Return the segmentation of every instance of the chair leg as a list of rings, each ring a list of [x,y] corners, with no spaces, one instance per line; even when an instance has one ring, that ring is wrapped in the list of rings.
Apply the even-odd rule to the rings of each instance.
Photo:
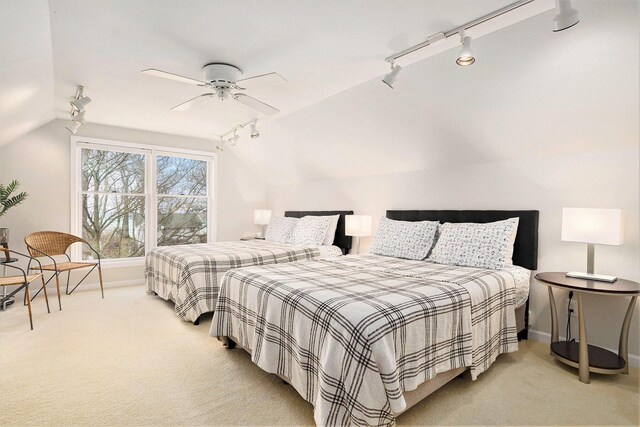
[[[29,284],[27,283],[25,288],[25,292],[28,310],[28,314],[30,323],[31,330],[33,330],[32,312],[31,309],[31,302],[29,294]]]
[[[58,273],[57,271],[54,273],[56,277],[56,282],[57,294],[59,305],[59,309],[61,312],[61,299],[60,286]]]
[[[69,288],[70,279],[70,275],[71,271],[69,271],[71,270],[67,271],[67,275],[66,288],[65,293],[66,295],[70,295]],[[72,291],[73,293],[73,290]]]
[[[50,310],[48,298],[45,281],[44,278],[44,273],[41,277],[43,286],[42,287],[44,294],[45,299],[48,313],[50,313]]]
[[[102,266],[98,265],[99,280],[101,291],[102,299],[104,299],[103,281],[101,267]]]

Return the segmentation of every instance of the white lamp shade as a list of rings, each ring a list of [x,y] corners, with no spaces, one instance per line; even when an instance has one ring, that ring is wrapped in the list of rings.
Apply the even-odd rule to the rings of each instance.
[[[254,224],[259,225],[268,225],[270,221],[272,212],[271,210],[256,209],[255,211],[254,209]]]
[[[347,236],[360,237],[371,236],[372,226],[371,216],[363,215],[348,215],[344,217],[346,221],[345,233]]]
[[[601,209],[579,208],[563,208],[562,223],[562,240],[567,241],[609,245],[622,245],[624,242],[624,222],[623,211],[619,209]]]

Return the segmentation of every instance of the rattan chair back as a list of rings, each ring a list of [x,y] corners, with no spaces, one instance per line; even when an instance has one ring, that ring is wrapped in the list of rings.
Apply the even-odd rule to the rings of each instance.
[[[32,233],[26,236],[24,240],[31,256],[35,257],[39,257],[45,254],[51,256],[64,255],[71,244],[78,242],[85,242],[85,240],[79,237],[67,233],[52,231],[42,231]]]

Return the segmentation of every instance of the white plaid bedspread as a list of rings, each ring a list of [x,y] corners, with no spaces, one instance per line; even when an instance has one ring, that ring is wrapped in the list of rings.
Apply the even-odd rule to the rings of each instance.
[[[184,320],[195,321],[201,314],[213,311],[218,295],[219,284],[224,273],[232,269],[250,266],[272,264],[314,259],[320,256],[319,249],[259,240],[228,242],[159,247],[152,250],[145,257],[145,283],[147,292],[155,292],[164,299],[175,301],[175,313]]]
[[[507,272],[441,265],[419,261],[410,261],[368,254],[302,263],[256,267],[230,271],[223,278],[210,332],[214,337],[231,336],[251,352],[253,362],[268,372],[275,373],[287,379],[305,399],[314,405],[314,415],[317,425],[394,425],[396,414],[407,408],[402,392],[410,391],[439,373],[468,366],[474,379],[487,369],[499,354],[517,350],[513,277]]]

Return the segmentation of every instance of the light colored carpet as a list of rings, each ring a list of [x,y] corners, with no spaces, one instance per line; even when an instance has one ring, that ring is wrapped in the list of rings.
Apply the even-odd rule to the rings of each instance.
[[[43,298],[34,300],[34,331],[30,331],[25,308],[19,305],[0,313],[0,425],[313,425],[312,406],[304,401],[291,387],[252,364],[247,353],[238,349],[227,351],[216,339],[208,337],[210,315],[197,327],[174,316],[171,304],[144,293],[143,286],[106,288],[104,301],[100,299],[99,291],[79,291],[63,298],[63,311],[59,312],[52,303],[52,314],[47,314]],[[547,344],[524,341],[519,352],[501,356],[491,369],[473,383],[467,375],[452,382],[398,418],[398,425],[638,425],[640,421],[638,369],[633,369],[630,375],[592,375],[591,385],[579,383],[576,369],[564,366],[549,356]]]

